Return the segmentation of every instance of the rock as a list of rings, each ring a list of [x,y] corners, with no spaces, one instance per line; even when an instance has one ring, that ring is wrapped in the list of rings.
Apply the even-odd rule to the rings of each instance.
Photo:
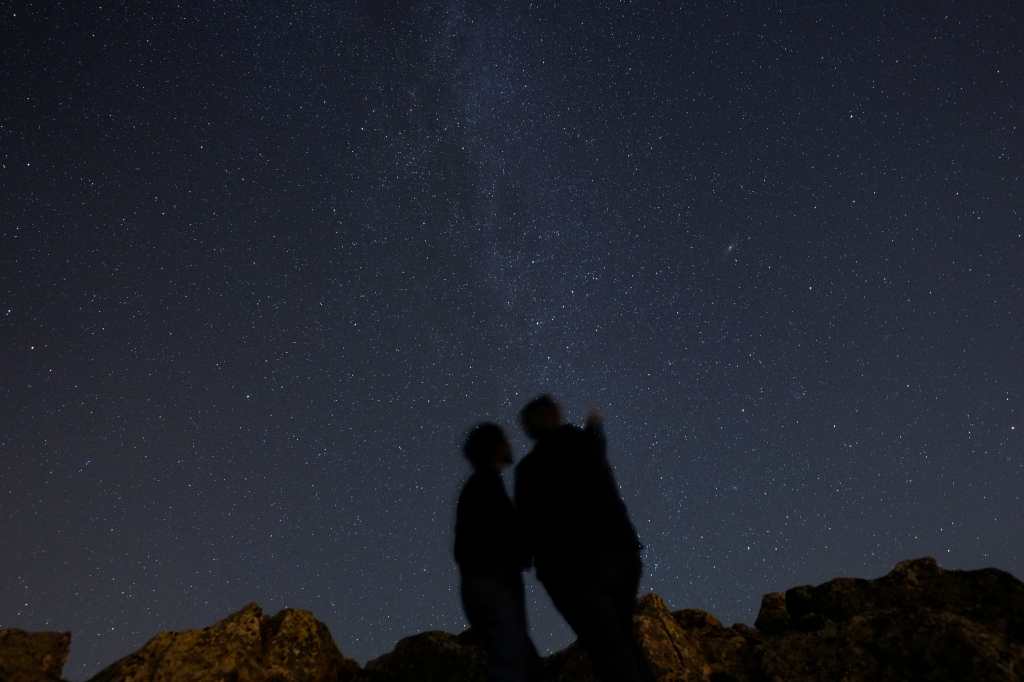
[[[818,586],[803,586],[764,596],[756,630],[740,624],[725,628],[711,615],[693,608],[671,613],[662,598],[650,594],[640,600],[634,622],[636,635],[658,682],[816,682],[835,679],[845,682],[950,681],[1024,681],[1024,639],[1020,622],[1024,614],[1024,585],[1009,574],[992,569],[976,571],[944,571],[931,558],[900,563],[890,574],[877,580],[838,578]],[[595,680],[586,655],[575,645],[547,660],[551,678],[560,682]]]
[[[639,601],[634,620],[635,635],[643,650],[652,673],[658,681],[695,682],[710,680],[723,682],[736,679],[747,679],[754,671],[750,644],[758,639],[758,633],[746,627],[725,628],[712,614],[696,609],[686,609],[673,613],[661,597],[649,593]],[[583,651],[576,644],[549,658],[548,667],[551,679],[564,682],[589,682],[595,679],[590,663]]]
[[[1021,679],[1024,672],[1024,648],[1010,645],[998,634],[958,615],[926,609],[915,611],[879,610],[856,616],[841,624],[831,623],[816,632],[792,633],[773,641],[760,650],[761,668],[767,680],[793,682],[832,680],[894,682],[906,680],[1008,682]]]
[[[184,681],[197,682],[229,680],[236,682],[342,682],[359,679],[361,672],[357,664],[341,655],[326,627],[305,610],[285,609],[272,618],[265,616],[258,605],[251,604],[206,629],[159,633],[138,651],[116,662],[92,678],[90,682],[159,682]]]
[[[725,627],[709,613],[691,608],[673,612],[659,596],[646,594],[639,602],[634,617],[635,635],[658,682],[918,682],[1008,682],[1024,680],[1024,585],[1010,574],[994,569],[947,572],[929,558],[899,563],[887,576],[874,580],[840,578],[815,586],[801,586],[763,596],[755,629],[741,624]],[[369,662],[364,670],[340,654],[327,628],[306,611],[285,610],[269,618],[256,605],[252,604],[206,629],[158,634],[137,652],[117,662],[93,678],[92,682],[440,682],[485,682],[486,656],[470,631],[457,635],[433,631],[405,638],[391,652]],[[0,682],[53,682],[60,679],[71,635],[0,630]],[[595,679],[589,659],[576,643],[544,660],[545,680],[552,682],[590,682]]]
[[[720,621],[711,614],[705,611],[698,609],[684,609],[673,613],[673,617],[680,626],[685,629],[694,629],[708,627],[721,627]],[[648,597],[657,596],[653,594],[641,599],[641,606]]]
[[[773,592],[763,595],[758,617],[755,622],[755,627],[762,632],[770,634],[776,634],[789,629],[791,625],[790,617],[786,605],[786,594],[779,592]]]
[[[545,682],[591,682],[595,680],[589,658],[583,653],[578,644],[574,643],[565,649],[549,656],[544,663],[544,676]]]
[[[658,680],[668,679],[688,682],[702,680],[709,669],[693,632],[684,628],[674,616],[662,598],[650,593],[640,600],[634,620],[634,632],[646,655],[649,667]]]
[[[785,608],[793,628],[808,630],[807,623],[813,621],[818,628],[826,622],[841,622],[864,612],[879,609],[909,609],[926,608],[956,613],[974,621],[1011,630],[1019,640],[1024,629],[1024,585],[1010,574],[994,569],[967,571],[947,571],[939,568],[933,558],[900,562],[887,576],[872,581],[852,578],[838,578],[818,586],[802,586],[790,589],[785,594]]]
[[[964,680],[1007,681],[1024,679],[1024,585],[1008,573],[992,569],[969,571],[945,571],[931,558],[900,562],[889,574],[876,580],[838,578],[818,586],[800,586],[787,591],[783,600],[770,594],[765,597],[757,622],[766,636],[755,652],[764,680],[798,682],[827,679],[889,681],[906,680],[957,681]]]
[[[263,659],[265,668],[271,679],[284,681],[289,680],[316,682],[323,680],[354,680],[362,674],[357,663],[342,656],[326,626],[314,618],[311,612],[286,608],[265,623],[262,635],[266,651]]]
[[[0,679],[4,682],[55,682],[60,680],[64,666],[68,658],[71,636],[69,632],[44,632],[32,633],[17,629],[0,628]]]
[[[475,641],[470,630],[458,636],[438,631],[429,631],[400,640],[393,651],[368,662],[366,666],[366,675],[371,682],[447,682],[451,681],[468,682],[484,682],[486,678],[486,654]]]

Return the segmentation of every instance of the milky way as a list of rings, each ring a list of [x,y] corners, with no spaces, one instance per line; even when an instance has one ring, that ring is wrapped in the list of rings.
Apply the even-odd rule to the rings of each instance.
[[[204,626],[253,600],[267,609],[306,607],[327,623],[343,652],[365,662],[417,630],[464,628],[451,549],[454,498],[466,471],[458,450],[467,427],[488,418],[507,425],[521,457],[527,444],[515,427],[515,410],[541,390],[556,394],[575,420],[593,403],[606,413],[610,457],[645,547],[645,585],[676,607],[708,608],[725,621],[752,621],[762,593],[840,575],[878,576],[902,559],[932,554],[946,567],[995,566],[1024,575],[1021,531],[1024,266],[1021,181],[1021,15],[1012,3],[934,3],[927,9],[788,1],[767,3],[528,3],[262,2],[173,7],[168,3],[5,4],[0,37],[5,76],[0,81],[0,400],[0,626],[73,631],[69,678],[83,679],[161,630]],[[531,620],[537,642],[550,651],[571,639],[541,590],[532,587]]]

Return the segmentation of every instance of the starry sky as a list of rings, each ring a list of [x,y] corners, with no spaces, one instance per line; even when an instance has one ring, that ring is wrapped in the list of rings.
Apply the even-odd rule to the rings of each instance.
[[[528,445],[514,424],[517,409],[538,392],[552,391],[577,422],[591,403],[605,412],[611,461],[645,546],[645,585],[677,607],[705,607],[726,622],[753,622],[762,593],[842,575],[879,576],[904,558],[933,554],[946,567],[996,566],[1024,576],[1024,329],[1023,16],[1016,2],[994,2],[443,2],[345,1],[177,3],[105,3],[0,3],[0,544],[0,626],[74,631],[67,677],[81,680],[162,630],[205,626],[248,602],[310,609],[328,625],[343,652],[365,662],[417,630],[464,628],[451,549],[455,496],[467,472],[458,450],[467,428],[485,418],[507,425],[519,457]],[[530,621],[540,648],[552,651],[572,638],[531,578]]]

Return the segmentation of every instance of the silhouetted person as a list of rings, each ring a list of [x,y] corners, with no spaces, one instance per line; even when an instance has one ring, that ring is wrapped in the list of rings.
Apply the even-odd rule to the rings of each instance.
[[[525,682],[538,667],[540,659],[528,632],[522,572],[531,564],[518,515],[504,487],[501,471],[513,462],[511,449],[502,429],[495,424],[484,423],[475,427],[467,437],[463,450],[474,471],[463,487],[457,504],[454,553],[461,575],[461,596],[467,619],[484,644],[488,657],[488,680],[504,682]]]
[[[515,501],[527,534],[538,578],[590,657],[596,674],[601,680],[621,682],[645,681],[652,679],[633,635],[633,617],[642,569],[639,541],[620,494],[606,456],[605,441],[600,416],[592,412],[584,429],[563,422],[559,405],[546,394],[530,402],[520,413],[522,426],[535,445],[516,468]]]

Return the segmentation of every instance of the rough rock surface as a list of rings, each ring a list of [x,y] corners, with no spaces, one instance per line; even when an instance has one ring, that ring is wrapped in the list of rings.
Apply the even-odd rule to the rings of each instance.
[[[0,679],[4,682],[53,682],[61,679],[62,670],[68,657],[71,636],[68,632],[58,633],[44,632],[32,633],[16,629],[0,629]]]
[[[468,630],[457,636],[445,632],[430,631],[402,639],[392,651],[366,664],[366,674],[370,682],[447,682],[457,680],[486,680],[486,660],[484,652],[474,641],[472,632]]]
[[[673,613],[659,596],[650,593],[641,599],[634,621],[636,635],[644,650],[651,672],[659,682],[695,682],[707,680],[722,682],[733,680],[759,680],[755,646],[761,641],[760,634],[743,624],[725,628],[712,614],[696,609],[685,609]],[[574,644],[566,650],[555,655],[550,659],[552,678],[561,682],[589,682],[595,680],[586,655]]]
[[[764,679],[796,682],[827,679],[857,681],[948,680],[1007,681],[1024,679],[1024,583],[999,570],[945,571],[931,558],[899,563],[891,573],[874,581],[840,578],[815,587],[798,587],[787,591],[781,599],[778,595],[766,595],[757,623],[767,634],[758,649],[759,666]]]
[[[802,586],[764,596],[755,629],[744,625],[723,626],[711,614],[691,608],[672,612],[660,597],[650,594],[641,599],[634,621],[637,635],[658,682],[999,682],[1024,681],[1024,583],[1000,570],[945,571],[931,558],[899,563],[891,573],[876,580],[839,578],[817,586]],[[368,663],[364,669],[340,655],[326,627],[306,611],[286,610],[270,619],[254,604],[205,629],[158,634],[137,652],[111,665],[90,682],[232,681],[237,682],[484,682],[486,658],[470,633],[426,632],[401,640],[393,651]],[[71,635],[0,630],[0,682],[51,682],[59,679]],[[574,645],[545,659],[545,674],[550,682],[589,682],[594,679],[587,655]]]
[[[635,618],[636,633],[658,682],[954,682],[1024,681],[1024,584],[1007,573],[993,569],[973,571],[944,571],[930,558],[899,563],[891,573],[876,580],[841,578],[816,586],[804,586],[764,596],[756,629],[744,625],[722,626],[711,614],[693,609],[672,612],[658,595],[648,595],[641,599]],[[450,634],[430,633],[406,640],[381,660],[388,660],[380,680],[443,679],[484,682],[482,654]],[[587,657],[574,645],[546,659],[546,673],[555,682],[589,682],[594,679]]]
[[[361,678],[358,664],[342,656],[326,627],[305,610],[285,609],[273,617],[267,617],[256,603],[249,605],[206,629],[159,633],[138,651],[116,662],[92,678],[91,682],[216,682],[224,680],[235,682],[342,682]]]

